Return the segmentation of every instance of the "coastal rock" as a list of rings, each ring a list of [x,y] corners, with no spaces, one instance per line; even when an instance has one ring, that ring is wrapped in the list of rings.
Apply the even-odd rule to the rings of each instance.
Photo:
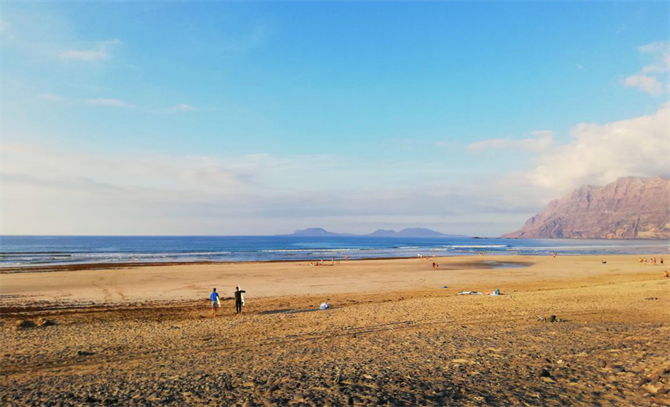
[[[506,238],[565,238],[628,239],[670,239],[670,207],[668,203],[670,195],[670,179],[663,177],[648,178],[634,177],[626,177],[602,187],[589,185],[584,186],[561,198],[550,202],[544,211],[529,219],[522,228],[515,232],[503,235]]]

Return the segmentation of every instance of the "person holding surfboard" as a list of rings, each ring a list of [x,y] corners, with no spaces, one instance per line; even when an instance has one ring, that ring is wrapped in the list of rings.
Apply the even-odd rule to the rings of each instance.
[[[243,290],[242,291],[238,285],[234,293],[235,297],[235,304],[236,312],[237,314],[241,313],[242,309],[243,301],[243,294],[247,292]]]
[[[219,295],[216,290],[216,288],[213,288],[213,292],[210,295],[211,305],[211,309],[212,313],[211,314],[213,317],[216,316],[217,309],[220,307],[220,299]]]

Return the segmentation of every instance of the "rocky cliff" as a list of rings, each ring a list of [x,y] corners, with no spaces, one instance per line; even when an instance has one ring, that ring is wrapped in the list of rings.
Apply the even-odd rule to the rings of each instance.
[[[543,212],[529,219],[520,230],[501,236],[513,238],[586,238],[619,239],[670,239],[670,179],[662,177],[650,178],[626,177],[604,186],[584,186],[557,200],[552,201]]]

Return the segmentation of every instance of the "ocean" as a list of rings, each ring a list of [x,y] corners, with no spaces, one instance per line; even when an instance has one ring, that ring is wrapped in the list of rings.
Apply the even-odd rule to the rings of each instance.
[[[262,236],[0,236],[0,268],[67,264],[149,262],[200,262],[204,261],[229,262],[341,259],[348,255],[350,259],[372,259],[377,258],[430,256],[434,254],[441,256],[473,255],[482,252],[492,255],[548,255],[556,251],[559,255],[602,254],[668,254],[668,240],[582,240],[471,238],[463,237],[433,238],[328,237]]]

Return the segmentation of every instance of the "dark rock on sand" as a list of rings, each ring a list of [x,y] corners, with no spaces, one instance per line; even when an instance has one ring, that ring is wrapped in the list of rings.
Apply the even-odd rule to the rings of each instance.
[[[31,321],[23,320],[17,320],[14,326],[15,330],[19,330],[29,328],[35,327],[35,323]]]

